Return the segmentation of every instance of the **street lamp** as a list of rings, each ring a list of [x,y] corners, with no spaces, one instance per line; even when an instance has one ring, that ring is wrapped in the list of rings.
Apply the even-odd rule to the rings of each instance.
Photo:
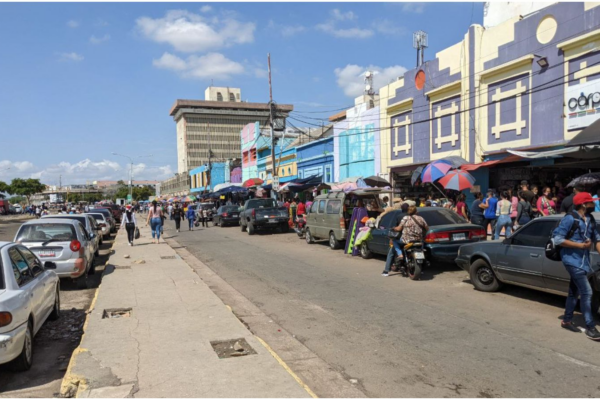
[[[130,161],[130,169],[129,190],[129,197],[128,201],[131,202],[133,198],[132,197],[132,191],[133,171],[133,158],[127,155],[125,155],[113,152],[112,154],[118,156],[127,157]],[[144,156],[138,156],[138,158],[147,157],[151,157],[154,155],[152,154]]]

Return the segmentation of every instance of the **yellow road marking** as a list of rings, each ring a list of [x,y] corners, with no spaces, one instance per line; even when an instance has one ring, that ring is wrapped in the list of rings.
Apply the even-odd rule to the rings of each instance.
[[[291,369],[278,355],[266,342],[259,337],[255,335],[256,338],[270,353],[278,362],[304,389],[310,396],[314,398],[318,398],[318,396],[298,377]]]

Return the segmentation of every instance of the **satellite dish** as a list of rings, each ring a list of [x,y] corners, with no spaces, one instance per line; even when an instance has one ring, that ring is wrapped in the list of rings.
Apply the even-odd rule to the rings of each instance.
[[[369,71],[367,71],[365,75],[366,77],[370,77],[371,76],[371,72]]]
[[[372,85],[366,85],[366,91],[370,91],[372,89],[371,86]]]

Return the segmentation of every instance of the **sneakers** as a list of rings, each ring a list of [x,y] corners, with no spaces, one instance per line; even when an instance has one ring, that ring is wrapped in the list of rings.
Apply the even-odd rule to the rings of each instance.
[[[387,277],[390,275],[388,273],[384,271],[382,274],[383,277]]]
[[[588,339],[590,339],[596,341],[600,341],[600,332],[594,327],[592,328],[590,328],[586,329],[585,333]]]
[[[129,242],[129,246],[132,246],[132,244],[133,243]]]
[[[561,327],[572,332],[579,333],[581,332],[579,328],[575,326],[572,322],[563,322],[565,321],[561,322]]]

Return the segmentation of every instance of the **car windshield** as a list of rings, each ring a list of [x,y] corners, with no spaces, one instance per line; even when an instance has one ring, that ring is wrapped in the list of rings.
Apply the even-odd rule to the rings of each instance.
[[[424,218],[428,225],[429,226],[445,225],[454,224],[460,224],[468,222],[454,212],[450,210],[444,209],[437,209],[435,210],[423,210],[417,214]]]
[[[253,200],[249,201],[249,208],[259,208],[272,207],[276,207],[276,202],[272,199],[255,199],[257,200]]]
[[[238,208],[237,206],[224,206],[223,208],[222,206],[221,212],[235,212],[239,209]]]
[[[70,224],[48,223],[46,224],[28,224],[21,226],[16,238],[16,242],[45,242],[49,240],[56,241],[67,241],[76,240],[77,238],[74,226]]]
[[[104,222],[104,215],[100,213],[92,213],[88,214],[90,215],[98,221]]]
[[[58,216],[58,218],[60,218],[76,220],[82,223],[82,225],[86,226],[86,221],[87,219],[88,218],[83,215],[78,216],[72,215],[68,215],[70,216],[62,216],[64,217]],[[55,217],[56,219],[56,215],[51,217]]]

